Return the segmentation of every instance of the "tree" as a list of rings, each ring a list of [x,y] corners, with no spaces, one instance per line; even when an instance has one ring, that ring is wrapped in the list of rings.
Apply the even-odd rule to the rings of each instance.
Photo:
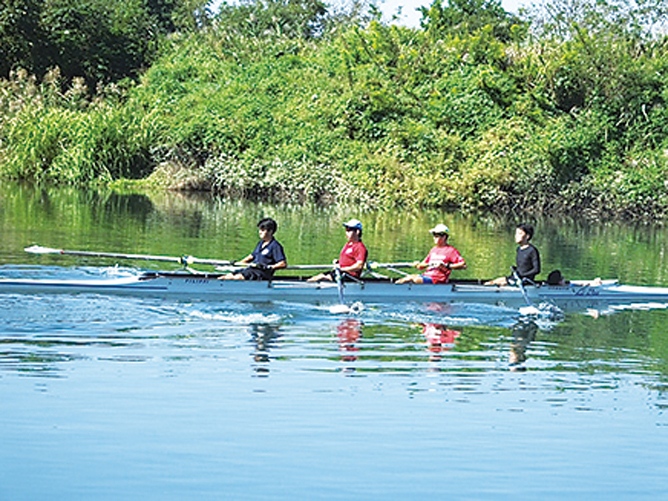
[[[241,34],[253,37],[280,36],[309,39],[319,35],[323,32],[328,11],[326,4],[320,0],[245,0],[239,5],[222,4],[217,17],[218,24],[226,29],[231,29]]]
[[[0,0],[0,77],[7,77],[12,69],[20,67],[41,78],[50,67],[58,66],[66,84],[76,77],[83,77],[91,89],[98,84],[135,76],[153,60],[162,37],[179,30],[197,29],[206,17],[205,6],[208,0]]]
[[[435,0],[429,8],[425,7],[420,8],[423,18],[421,22],[422,27],[428,31],[462,37],[474,34],[489,26],[492,30],[494,37],[503,42],[509,42],[513,37],[513,26],[523,25],[519,18],[513,14],[506,12],[501,6],[500,0],[450,0],[444,5],[443,0]]]
[[[12,69],[16,67],[27,68],[31,70],[35,69],[41,73],[45,70],[43,63],[39,65],[40,53],[45,44],[45,36],[40,21],[40,16],[43,0],[0,0],[0,76],[7,77]]]

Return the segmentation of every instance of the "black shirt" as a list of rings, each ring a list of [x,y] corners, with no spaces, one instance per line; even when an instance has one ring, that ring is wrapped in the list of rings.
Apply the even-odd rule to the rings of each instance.
[[[254,263],[266,266],[273,265],[286,260],[284,250],[281,244],[276,239],[272,239],[266,246],[264,241],[260,240],[252,253]],[[251,277],[251,278],[263,280],[269,280],[273,277],[274,269],[256,269],[250,268],[246,270],[253,270],[256,276]]]
[[[517,250],[516,260],[517,272],[520,278],[527,278],[533,281],[540,272],[540,258],[538,250],[530,243],[526,248],[518,247]]]

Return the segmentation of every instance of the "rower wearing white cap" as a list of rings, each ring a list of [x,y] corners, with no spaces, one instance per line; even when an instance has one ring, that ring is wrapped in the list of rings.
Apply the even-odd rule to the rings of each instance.
[[[363,270],[369,253],[361,240],[363,228],[362,223],[356,219],[352,219],[342,224],[346,232],[346,236],[348,240],[341,251],[338,261],[335,261],[344,277],[349,275],[355,278],[359,278]],[[333,272],[322,273],[308,279],[311,282],[326,280],[331,281],[335,281],[335,273]]]
[[[399,284],[405,283],[426,284],[443,284],[448,282],[451,270],[456,269],[465,269],[467,264],[456,248],[447,243],[449,234],[449,230],[447,226],[443,224],[438,224],[428,231],[433,235],[435,245],[424,260],[420,262],[415,262],[414,266],[419,269],[427,269],[422,274],[410,275],[403,277],[396,282]]]

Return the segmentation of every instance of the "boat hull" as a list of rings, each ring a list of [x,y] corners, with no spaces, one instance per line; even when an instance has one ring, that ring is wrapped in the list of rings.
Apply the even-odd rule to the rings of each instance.
[[[169,297],[193,300],[295,301],[325,304],[340,303],[338,285],[331,282],[309,283],[301,279],[279,278],[269,282],[219,280],[219,274],[194,274],[180,273],[147,273],[143,275],[119,278],[66,280],[58,279],[0,279],[0,293],[31,294],[78,294],[82,293],[150,297]],[[349,282],[344,284],[343,293],[346,302],[383,303],[413,302],[436,303],[469,302],[521,306],[527,303],[519,287],[508,286],[500,287],[458,282],[445,285],[430,285],[398,284],[382,280],[370,280],[359,283]],[[530,302],[536,304],[547,302],[565,309],[579,309],[603,305],[656,303],[668,305],[668,288],[619,285],[612,281],[592,282],[574,282],[565,286],[529,286],[524,289]]]

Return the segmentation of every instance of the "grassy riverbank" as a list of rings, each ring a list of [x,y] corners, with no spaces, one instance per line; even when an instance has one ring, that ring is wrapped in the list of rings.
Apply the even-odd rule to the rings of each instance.
[[[160,55],[136,82],[102,85],[93,96],[80,80],[66,81],[53,71],[41,82],[19,71],[0,83],[0,170],[4,177],[42,182],[94,183],[133,179],[150,186],[214,190],[227,195],[294,201],[357,201],[372,206],[415,206],[460,208],[464,210],[586,212],[593,217],[662,218],[668,206],[666,179],[668,56],[664,37],[640,31],[628,20],[588,17],[552,27],[537,16],[521,20],[504,12],[494,3],[480,3],[475,14],[454,19],[458,11],[437,1],[425,15],[423,29],[338,21],[316,37],[269,29],[257,34],[232,15],[240,11],[225,8],[210,26],[164,39]]]

